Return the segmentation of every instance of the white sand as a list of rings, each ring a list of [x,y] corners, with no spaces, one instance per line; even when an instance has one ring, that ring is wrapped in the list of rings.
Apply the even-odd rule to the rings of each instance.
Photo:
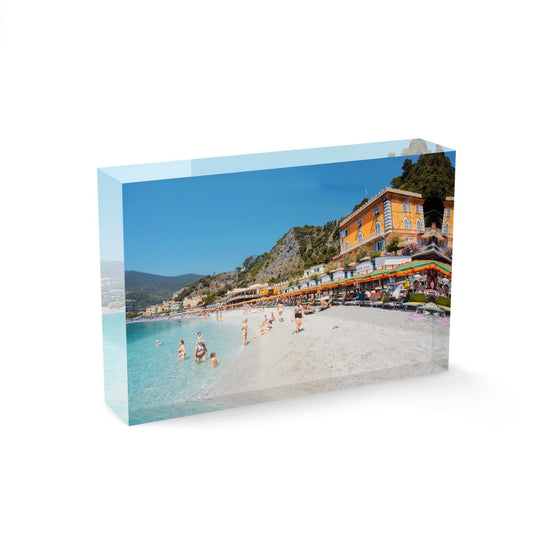
[[[256,312],[247,315],[239,311],[224,314],[223,322],[237,325],[241,342],[240,326],[243,318],[248,318],[248,343],[231,368],[225,371],[215,385],[198,395],[197,399],[218,401],[232,405],[238,405],[282,398],[408,376],[438,372],[448,368],[449,327],[435,321],[413,321],[411,312],[406,312],[354,306],[337,306],[324,311],[303,317],[302,332],[296,335],[290,307],[285,309],[284,322],[274,322],[273,329],[266,334],[254,339],[265,313]],[[266,309],[266,315],[273,311],[277,317],[277,310]]]

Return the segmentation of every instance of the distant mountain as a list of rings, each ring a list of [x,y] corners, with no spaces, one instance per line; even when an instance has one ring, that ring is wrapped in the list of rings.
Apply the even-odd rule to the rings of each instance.
[[[148,306],[153,304],[160,303],[164,300],[171,299],[173,295],[184,287],[198,280],[202,276],[198,274],[185,274],[177,276],[164,276],[152,274],[129,270],[125,272],[126,307],[126,311],[135,313],[144,309]]]

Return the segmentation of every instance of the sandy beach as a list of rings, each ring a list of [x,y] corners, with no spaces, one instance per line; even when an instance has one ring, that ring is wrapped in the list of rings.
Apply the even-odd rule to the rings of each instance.
[[[243,318],[249,318],[248,343],[231,367],[210,387],[201,392],[195,399],[217,401],[232,406],[284,398],[408,376],[440,372],[448,367],[448,354],[449,326],[436,320],[414,320],[413,313],[353,306],[338,306],[304,317],[302,331],[296,335],[294,324],[291,320],[291,308],[285,308],[284,322],[275,321],[271,331],[255,339],[261,321],[274,310],[245,314],[241,311],[225,312],[222,323],[238,325],[239,342],[241,338],[240,328]]]

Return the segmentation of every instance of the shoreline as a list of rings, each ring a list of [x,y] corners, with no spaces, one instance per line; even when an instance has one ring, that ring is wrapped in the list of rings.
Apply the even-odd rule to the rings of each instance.
[[[322,312],[318,312],[304,317],[301,332],[296,334],[291,319],[291,307],[284,309],[284,322],[275,321],[273,329],[255,340],[255,328],[259,334],[258,324],[273,308],[267,308],[262,312],[246,314],[240,312],[224,314],[230,322],[238,324],[240,340],[240,327],[242,318],[248,318],[248,344],[210,388],[202,390],[194,397],[198,400],[221,401],[233,406],[252,402],[265,401],[372,382],[446,370],[448,365],[449,326],[434,319],[415,320],[411,313],[354,306],[336,306]]]

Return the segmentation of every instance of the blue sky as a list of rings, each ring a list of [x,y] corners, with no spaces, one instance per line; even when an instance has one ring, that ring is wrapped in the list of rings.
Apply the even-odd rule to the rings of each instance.
[[[243,262],[246,257],[269,251],[278,239],[294,226],[319,225],[346,215],[366,196],[371,197],[390,183],[391,179],[400,174],[404,157],[390,158],[205,176],[127,184],[123,185],[125,269],[170,276],[187,273],[210,274],[233,270]],[[410,156],[415,162],[418,156]]]

